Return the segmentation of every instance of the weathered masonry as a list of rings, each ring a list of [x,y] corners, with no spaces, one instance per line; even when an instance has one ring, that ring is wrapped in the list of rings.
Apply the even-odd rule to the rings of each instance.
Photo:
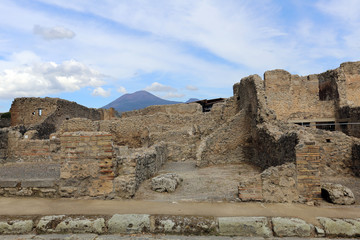
[[[20,98],[14,100],[11,110],[11,127],[0,128],[0,195],[11,196],[122,198],[132,198],[142,183],[155,175],[166,161],[195,161],[198,167],[225,164],[245,163],[257,166],[263,171],[240,182],[238,198],[243,201],[294,202],[311,201],[320,197],[320,187],[323,176],[359,176],[360,154],[359,124],[360,120],[360,62],[341,64],[340,68],[320,74],[301,77],[282,70],[267,71],[264,75],[264,81],[259,75],[252,75],[244,78],[233,86],[234,97],[211,102],[155,106],[124,113],[118,118],[113,110],[90,109],[65,100],[48,98]]]

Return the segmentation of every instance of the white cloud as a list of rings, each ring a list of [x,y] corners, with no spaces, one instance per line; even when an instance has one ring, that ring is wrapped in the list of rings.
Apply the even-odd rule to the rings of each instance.
[[[98,87],[94,89],[92,93],[93,96],[97,96],[108,97],[111,95],[111,90],[109,89],[110,90],[106,90],[101,87]]]
[[[360,19],[360,14],[359,16],[360,9],[360,5],[358,0],[348,0],[344,1],[334,0],[320,0],[316,5],[320,11],[330,14],[346,21],[356,21]]]
[[[50,28],[44,27],[37,25],[36,24],[33,28],[33,32],[34,34],[42,36],[42,38],[46,40],[65,39],[71,39],[75,37],[75,33],[72,31],[66,28],[61,26],[57,26]]]
[[[174,88],[173,87],[164,85],[157,82],[155,82],[151,84],[152,85],[147,87],[143,90],[154,92],[175,92],[178,90]]]
[[[20,64],[16,62],[7,62],[1,61],[0,66],[13,66],[10,68],[6,68],[0,71],[0,99],[9,99],[17,97],[34,96],[43,96],[56,93],[65,92],[73,92],[87,86],[98,87],[104,84],[104,76],[95,70],[90,68],[82,63],[73,60],[65,61],[59,64],[52,62],[41,62],[40,59],[30,52],[25,52],[23,53],[14,54],[12,60],[17,59],[17,56],[29,56],[29,64],[24,63]]]
[[[127,91],[125,87],[122,86],[118,88],[117,91],[117,92],[125,94],[126,92],[127,94]]]
[[[199,89],[195,86],[191,85],[187,85],[186,88],[188,90],[192,91],[196,91]]]
[[[162,97],[166,99],[175,98],[180,98],[185,96],[184,94],[180,93],[172,92],[170,92],[168,93]]]

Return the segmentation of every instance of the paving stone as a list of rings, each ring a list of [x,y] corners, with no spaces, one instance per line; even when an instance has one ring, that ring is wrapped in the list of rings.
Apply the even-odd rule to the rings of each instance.
[[[268,237],[272,236],[272,232],[268,226],[268,221],[266,217],[222,217],[218,218],[219,224],[219,234],[229,236],[240,236],[261,237]]]
[[[360,219],[335,219],[337,218],[332,219],[323,217],[319,217],[317,218],[323,227],[326,234],[326,236],[347,237],[360,237]]]
[[[116,214],[112,216],[112,217],[108,222],[108,232],[111,233],[122,233],[126,234],[135,233],[148,232],[150,229],[150,216],[146,214]]]
[[[12,221],[1,221],[0,224],[0,233],[3,234],[23,234],[31,232],[33,228],[33,221],[31,220],[16,220]]]
[[[311,225],[305,222],[304,220],[296,218],[290,218],[274,217],[276,218],[272,218],[273,229],[276,236],[283,237],[309,237],[311,234]]]

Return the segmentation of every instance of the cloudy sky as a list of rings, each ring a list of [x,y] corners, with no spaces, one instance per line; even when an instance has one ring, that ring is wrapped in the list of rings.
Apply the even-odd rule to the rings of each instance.
[[[101,1],[87,0],[0,0],[0,112],[8,111],[13,99],[17,97],[58,97],[74,101],[89,107],[101,107],[124,94],[144,89],[160,97],[172,100],[183,101],[193,97],[202,99],[206,98],[227,97],[232,96],[232,85],[247,75],[254,74],[262,75],[267,69],[285,69],[294,74],[304,75],[321,72],[338,67],[341,62],[360,60],[360,0],[142,0],[105,0]]]

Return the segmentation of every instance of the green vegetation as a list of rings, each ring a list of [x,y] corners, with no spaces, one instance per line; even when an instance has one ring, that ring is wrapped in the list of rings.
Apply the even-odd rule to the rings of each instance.
[[[11,117],[11,113],[9,112],[7,112],[0,115],[2,116],[0,118],[3,118],[1,119],[5,118],[10,119]]]

